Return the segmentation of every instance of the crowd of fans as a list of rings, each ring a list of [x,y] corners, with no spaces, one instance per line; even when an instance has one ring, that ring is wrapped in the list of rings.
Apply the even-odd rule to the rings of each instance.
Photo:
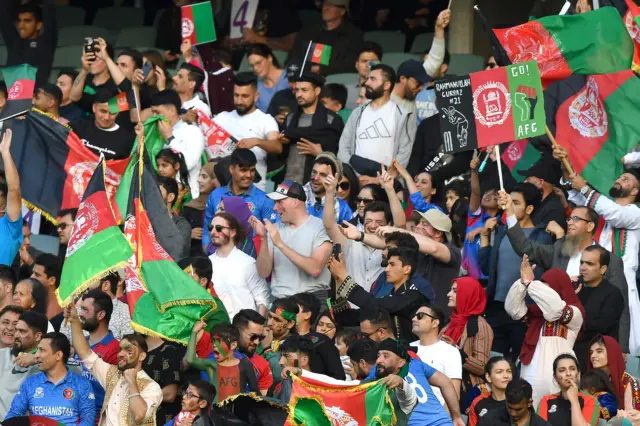
[[[158,186],[178,236],[162,246],[203,287],[222,301],[231,321],[206,331],[206,323],[194,323],[188,347],[132,332],[123,279],[117,272],[100,279],[70,307],[59,307],[55,294],[78,210],[61,210],[55,229],[43,222],[38,232],[58,236],[59,253],[43,253],[31,245],[32,225],[22,218],[19,175],[11,155],[12,131],[5,131],[0,146],[5,178],[0,191],[0,419],[39,414],[66,424],[91,425],[156,424],[160,425],[227,424],[216,403],[249,391],[287,404],[292,397],[292,375],[365,382],[380,379],[388,387],[399,425],[594,425],[600,420],[640,422],[640,381],[625,370],[636,367],[640,350],[640,317],[637,276],[640,241],[640,173],[634,152],[621,159],[628,168],[605,195],[560,165],[567,155],[563,148],[539,143],[540,160],[514,177],[504,165],[504,189],[500,189],[495,154],[490,149],[486,167],[480,172],[485,153],[442,155],[434,83],[447,75],[449,57],[444,40],[451,13],[442,2],[423,0],[396,8],[385,1],[324,0],[321,5],[322,24],[302,28],[289,14],[293,1],[261,2],[254,27],[244,29],[243,38],[195,47],[180,38],[179,8],[189,1],[179,0],[163,15],[158,40],[166,52],[123,50],[117,55],[102,37],[81,53],[81,70],[62,70],[55,85],[47,82],[56,43],[56,24],[50,11],[54,1],[44,0],[42,9],[29,3],[0,18],[0,27],[9,50],[8,65],[28,63],[39,67],[33,106],[76,132],[87,148],[110,159],[127,159],[141,130],[136,124],[158,114],[157,128],[167,145],[155,155]],[[362,40],[362,29],[404,30],[409,35],[432,29],[435,35],[422,60],[406,60],[396,70],[385,63],[381,46]],[[208,118],[233,136],[217,155],[202,162],[208,142],[201,125]],[[333,46],[330,65],[302,63],[310,41]],[[140,107],[118,113],[109,110],[109,101],[119,92],[135,92]],[[325,76],[345,72],[358,73],[352,85],[326,84]],[[245,54],[253,72],[234,72],[233,65]],[[272,49],[289,51],[286,67],[278,62]],[[486,68],[497,66],[491,57]]]

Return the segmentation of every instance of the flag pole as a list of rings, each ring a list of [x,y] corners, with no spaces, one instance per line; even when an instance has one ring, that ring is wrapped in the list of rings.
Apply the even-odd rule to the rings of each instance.
[[[141,122],[140,110],[140,106],[139,101],[138,94],[135,87],[133,89],[135,103],[137,115],[138,122]]]
[[[450,10],[452,2],[452,0],[449,0],[448,7],[446,8]]]
[[[554,148],[559,147],[559,145],[547,125],[545,125],[545,131],[547,136],[550,140]],[[565,168],[570,175],[574,175],[576,173],[575,172],[568,158],[563,158],[562,163]]]
[[[300,72],[300,78],[302,78],[304,68],[312,43],[311,39],[309,42],[309,44],[307,50],[304,57]]]
[[[494,145],[494,151],[496,155],[496,160],[498,168],[498,171],[500,186],[501,191],[504,191],[503,177],[502,170],[502,166],[500,154],[499,144]]]

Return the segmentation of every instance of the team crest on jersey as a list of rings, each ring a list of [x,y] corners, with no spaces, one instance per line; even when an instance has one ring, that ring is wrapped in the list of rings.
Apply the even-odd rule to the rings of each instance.
[[[253,202],[248,202],[247,205],[250,211],[253,213],[255,209],[255,206]]]
[[[570,104],[568,112],[571,127],[579,131],[582,136],[591,138],[602,137],[607,133],[608,127],[608,117],[602,101],[599,96],[599,89],[596,81],[592,76],[588,76],[585,86]]]
[[[479,86],[473,93],[473,108],[477,121],[484,126],[491,127],[497,125],[502,125],[508,117],[511,111],[511,100],[509,92],[502,82],[490,81]]]
[[[75,394],[75,393],[72,388],[65,388],[63,391],[63,397],[68,400],[72,400],[74,398]]]
[[[44,391],[42,387],[37,387],[39,388],[36,388],[34,393],[33,398],[43,398],[44,396]]]
[[[485,408],[483,408],[478,415],[480,416],[478,417],[483,417],[486,413],[487,415],[488,410]]]
[[[548,413],[555,413],[557,410],[557,406],[554,404],[549,408]]]

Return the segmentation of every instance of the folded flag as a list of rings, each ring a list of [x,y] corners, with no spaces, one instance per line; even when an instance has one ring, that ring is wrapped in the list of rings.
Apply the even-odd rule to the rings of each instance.
[[[293,386],[289,408],[289,416],[285,425],[291,426],[298,425],[330,426],[335,424],[348,425],[395,425],[397,421],[387,388],[378,381],[365,384],[356,384],[335,380],[328,381],[327,376],[305,372],[305,377],[292,376]]]
[[[534,60],[525,63],[496,68],[463,76],[436,81],[436,96],[440,111],[440,128],[443,138],[445,152],[454,152],[474,149],[509,141],[524,139],[544,134],[545,116],[543,93],[537,64]]]
[[[111,272],[125,266],[126,262],[133,254],[132,249],[118,225],[106,191],[105,178],[107,170],[105,160],[101,159],[89,182],[80,205],[69,241],[59,287],[56,292],[59,305],[63,307],[73,303],[73,299],[86,290],[90,285]]]
[[[19,115],[31,110],[35,86],[37,68],[27,64],[23,64],[17,66],[9,67],[2,69],[3,78],[6,84],[8,96],[5,105],[0,113],[0,122]]]
[[[108,102],[109,112],[113,114],[130,110],[130,104],[128,98],[129,92],[119,92],[115,97],[111,98]]]
[[[606,74],[630,69],[634,53],[634,45],[629,34],[616,9],[608,6],[587,13],[565,16],[556,15],[544,17],[510,28],[493,30],[512,63],[517,64],[533,60],[537,61],[544,88],[553,81],[561,80],[572,74]]]
[[[41,212],[49,221],[55,223],[59,211],[65,209],[78,208],[89,181],[99,162],[99,157],[84,145],[77,135],[67,126],[57,122],[45,114],[33,109],[24,119],[14,120],[12,124],[13,136],[11,151],[21,179],[21,190],[23,202],[33,210]],[[113,204],[115,194],[128,163],[129,159],[106,161],[105,185],[106,191]]]
[[[193,46],[215,41],[217,38],[214,24],[214,20],[211,3],[209,1],[181,7],[182,25],[182,38],[190,40]]]
[[[196,109],[199,125],[207,141],[206,151],[209,158],[212,159],[224,157],[230,155],[236,147],[237,141],[232,135],[201,111]]]
[[[324,65],[328,65],[331,57],[332,47],[328,45],[319,43],[312,43],[311,48],[311,57],[310,61],[317,64]]]

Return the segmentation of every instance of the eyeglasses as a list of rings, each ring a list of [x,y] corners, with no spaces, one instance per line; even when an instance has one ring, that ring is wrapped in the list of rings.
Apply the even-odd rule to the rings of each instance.
[[[182,395],[185,396],[188,398],[195,398],[200,399],[202,398],[198,395],[193,394],[193,393],[188,391]]]
[[[418,312],[413,316],[417,317],[418,320],[422,320],[425,316],[433,319],[436,320],[437,318],[427,313],[423,312]]]
[[[576,216],[571,216],[567,218],[567,222],[576,222],[583,221],[588,223],[592,221],[585,219],[584,219],[580,217]]]
[[[386,327],[381,327],[370,333],[361,332],[361,334],[368,338],[369,338],[376,333],[381,330],[385,330],[388,328]]]
[[[265,338],[265,336],[258,334],[253,334],[255,333],[250,334],[245,332],[244,333],[248,338],[248,340],[252,342],[258,340],[256,341],[262,342]]]
[[[338,187],[342,190],[345,191],[349,190],[350,186],[350,183],[347,181],[339,183]]]
[[[67,227],[72,226],[72,224],[69,224],[67,223],[62,222],[58,224],[57,228],[64,231]]]
[[[208,227],[209,231],[211,231],[215,229],[216,232],[222,232],[223,229],[230,229],[230,227],[226,227],[218,224],[218,225],[209,224]]]
[[[356,199],[358,203],[365,203],[363,204],[367,205],[375,201],[374,199],[369,199],[360,197],[356,197],[358,198]]]

